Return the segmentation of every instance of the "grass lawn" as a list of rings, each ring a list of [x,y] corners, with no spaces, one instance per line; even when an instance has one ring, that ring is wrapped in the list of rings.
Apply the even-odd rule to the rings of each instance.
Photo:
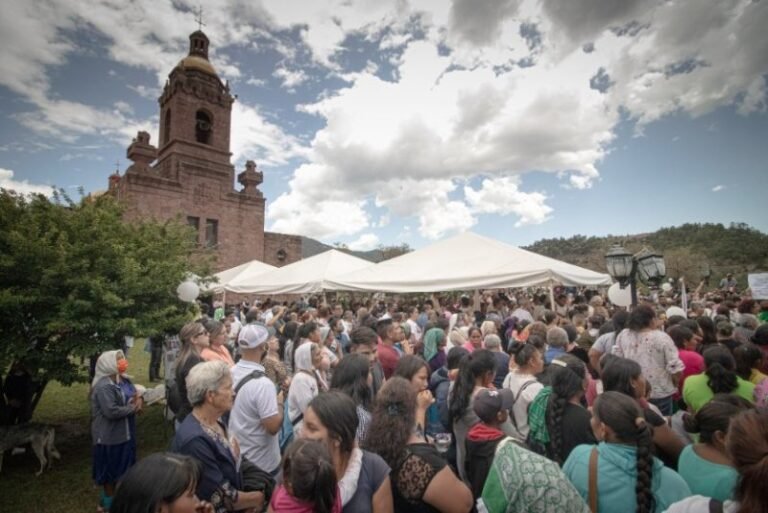
[[[34,477],[40,465],[29,448],[26,454],[11,456],[10,452],[6,452],[0,477],[0,513],[95,513],[98,500],[98,490],[91,481],[91,444],[88,394],[89,384],[79,384],[66,388],[53,381],[48,386],[35,412],[33,421],[53,424],[56,428],[56,446],[62,456],[61,460],[55,460],[52,469],[43,473],[40,477]],[[156,404],[146,408],[137,421],[139,459],[151,453],[166,450],[173,432],[163,421],[163,406]],[[137,340],[136,345],[129,353],[129,374],[134,376],[133,382],[149,387],[148,376],[149,354],[143,351],[143,340]]]

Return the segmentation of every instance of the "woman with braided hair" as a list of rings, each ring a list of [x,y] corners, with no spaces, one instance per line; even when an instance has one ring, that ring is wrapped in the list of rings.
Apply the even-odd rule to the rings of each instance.
[[[652,429],[643,417],[643,412],[635,400],[621,392],[605,392],[596,399],[593,409],[592,425],[596,438],[601,441],[597,446],[581,445],[575,448],[563,466],[563,470],[584,499],[589,502],[590,478],[590,465],[595,467],[593,488],[596,494],[597,512],[632,511],[639,513],[653,513],[665,511],[670,505],[691,495],[689,487],[679,474],[668,468],[652,455]]]
[[[551,385],[542,389],[530,405],[528,412],[529,433],[528,442],[533,450],[562,465],[575,446],[582,444],[592,444],[596,442],[590,425],[590,414],[580,403],[587,387],[587,373],[585,364],[575,356],[565,354],[557,357],[552,361],[548,370]]]

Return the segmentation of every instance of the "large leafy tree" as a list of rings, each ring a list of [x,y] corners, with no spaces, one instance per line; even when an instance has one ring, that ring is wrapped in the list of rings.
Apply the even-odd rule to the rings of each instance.
[[[11,361],[22,360],[43,386],[52,378],[66,385],[86,379],[87,371],[80,362],[91,355],[120,346],[125,335],[144,336],[176,328],[192,316],[191,305],[177,300],[175,289],[190,271],[204,277],[208,274],[210,259],[200,253],[191,241],[189,228],[176,221],[161,223],[154,222],[128,223],[123,221],[119,205],[109,196],[87,197],[76,203],[59,190],[51,200],[42,196],[24,196],[4,189],[0,191],[0,369],[6,369]]]

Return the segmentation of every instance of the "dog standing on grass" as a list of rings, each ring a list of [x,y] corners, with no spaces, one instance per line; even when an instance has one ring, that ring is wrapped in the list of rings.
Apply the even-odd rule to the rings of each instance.
[[[2,469],[3,455],[5,451],[9,450],[27,443],[31,445],[32,450],[40,462],[40,470],[34,475],[38,476],[47,468],[51,468],[53,458],[60,459],[60,454],[54,445],[55,431],[53,427],[49,425],[34,423],[27,423],[18,425],[0,427],[0,472]]]

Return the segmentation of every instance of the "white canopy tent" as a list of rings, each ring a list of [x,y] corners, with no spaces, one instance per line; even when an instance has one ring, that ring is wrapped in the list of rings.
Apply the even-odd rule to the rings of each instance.
[[[404,255],[346,274],[335,279],[329,288],[337,290],[378,291],[406,293],[535,286],[569,285],[606,286],[611,284],[610,276],[546,257],[485,237],[470,232],[466,232]]]
[[[325,290],[337,290],[334,286],[328,285],[339,276],[374,265],[372,262],[332,249],[317,255],[293,263],[256,277],[245,277],[239,276],[228,283],[226,290],[233,292],[264,295],[269,294],[303,294],[321,292]]]
[[[202,289],[206,291],[212,291],[215,293],[220,293],[225,292],[227,287],[231,281],[237,278],[241,278],[244,280],[251,280],[261,275],[277,269],[277,267],[267,264],[258,260],[253,260],[237,266],[219,272],[213,275],[218,278],[218,282],[209,284]]]

